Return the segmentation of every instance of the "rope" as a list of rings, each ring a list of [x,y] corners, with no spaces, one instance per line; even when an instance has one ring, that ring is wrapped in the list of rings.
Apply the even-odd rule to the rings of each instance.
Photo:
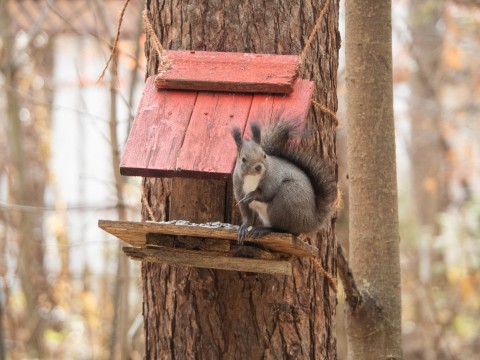
[[[171,65],[167,58],[164,54],[164,49],[158,37],[155,32],[151,23],[148,16],[148,11],[146,7],[145,7],[142,14],[143,18],[144,26],[146,31],[150,37],[154,50],[158,53],[159,63],[160,74],[164,73]]]
[[[312,99],[311,101],[313,105],[314,105],[324,112],[331,116],[335,121],[335,125],[338,126],[339,122],[339,121],[335,113],[324,105],[323,105],[316,101]]]
[[[148,16],[148,11],[145,5],[145,7],[142,14],[145,28],[152,41],[154,49],[157,52],[160,64],[159,65],[160,73],[165,72],[171,65],[164,53],[163,47],[153,28]],[[309,50],[317,32],[319,29],[324,15],[331,1],[332,0],[326,0],[321,10],[320,11],[315,24],[303,49],[300,55],[300,63],[304,63],[308,50]],[[102,80],[110,63],[114,59],[114,55],[118,45],[123,17],[130,0],[126,0],[121,11],[115,39],[110,56],[98,80],[98,82]],[[335,116],[330,110],[324,108],[323,110]],[[117,69],[117,65],[114,61],[114,72],[116,73]],[[321,105],[317,105],[317,106],[321,107]]]
[[[319,259],[317,258],[314,259],[314,264],[317,265],[317,266],[322,274],[326,277],[330,285],[336,294],[338,291],[337,281],[335,277],[324,269]]]
[[[320,11],[315,24],[303,49],[300,55],[300,63],[303,64],[306,58],[308,51],[309,50],[317,32],[320,28],[321,22],[327,9],[330,4],[331,0],[326,0],[323,6]],[[331,116],[335,121],[335,125],[338,127],[339,121],[334,112],[325,106],[314,100],[311,100],[312,104],[313,104],[324,112]]]
[[[104,77],[109,65],[113,58],[118,58],[114,55],[116,54],[118,49],[117,48],[120,35],[121,27],[122,24],[125,11],[130,1],[131,0],[126,0],[120,14],[115,40],[113,46],[111,50],[110,56],[98,80],[99,83]],[[117,70],[117,62],[115,59],[114,63],[114,67],[113,71],[116,76]]]
[[[314,39],[315,35],[320,27],[323,16],[325,14],[326,10],[329,5],[331,0],[326,0],[324,5],[320,11],[318,16],[314,27],[311,32],[307,41],[300,55],[300,63],[304,62],[308,51]]]
[[[147,210],[149,217],[150,220],[156,222],[156,220],[153,214],[153,212],[149,204],[145,193],[145,189],[144,184],[142,184],[141,189],[142,202],[145,207]]]

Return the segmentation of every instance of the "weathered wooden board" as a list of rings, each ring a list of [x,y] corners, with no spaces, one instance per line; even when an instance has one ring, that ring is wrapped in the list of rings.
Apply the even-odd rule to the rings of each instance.
[[[168,223],[122,221],[100,220],[97,222],[99,227],[122,240],[136,247],[144,247],[147,245],[146,238],[147,234],[158,234],[188,236],[204,238],[218,239],[222,239],[226,241],[233,241],[237,240],[237,228],[212,227],[200,224],[183,225]],[[245,242],[259,244],[273,251],[298,256],[317,256],[319,252],[317,248],[300,240],[292,235],[287,233],[271,233],[263,237],[254,239],[249,239]]]
[[[292,271],[290,262],[282,260],[268,260],[250,259],[228,256],[224,253],[215,253],[203,251],[167,248],[165,247],[152,249],[129,247],[124,247],[123,250],[127,256],[135,260],[164,263],[171,265],[195,267],[228,270],[261,273],[274,274],[291,275]]]
[[[223,52],[187,51],[174,51],[170,50],[165,52],[171,67],[165,70],[161,68],[154,84],[159,88],[169,89],[208,91],[263,93],[290,94],[293,89],[293,82],[297,77],[299,65],[299,57],[295,55],[279,55]]]
[[[289,95],[285,96],[262,94],[257,94],[253,99],[248,118],[247,125],[245,128],[245,134],[248,138],[251,134],[249,123],[254,121],[263,126],[279,120],[287,120],[298,124],[298,129],[301,130],[304,128],[306,120],[310,107],[310,101],[314,89],[313,82],[302,79],[297,79],[294,84],[294,91]]]
[[[177,177],[225,180],[230,178],[234,167],[236,152],[236,147],[231,135],[233,125],[250,132],[246,124],[254,120],[262,124],[281,119],[285,119],[299,123],[299,129],[302,128],[310,107],[310,100],[313,90],[313,83],[307,80],[297,79],[294,84],[294,91],[289,95],[272,95],[258,94],[254,95],[158,90],[153,86],[153,77],[147,80],[144,93],[123,154],[120,170],[122,175],[154,177]]]
[[[201,177],[205,172],[214,177],[221,177],[231,173],[236,155],[236,146],[231,134],[232,128],[237,127],[243,128],[247,120],[252,100],[252,95],[213,93],[199,93],[185,138],[177,160],[176,171],[188,170],[191,175]]]
[[[173,176],[175,170],[177,155],[181,148],[195,104],[197,96],[197,92],[159,91],[153,86],[153,77],[149,77],[145,85],[145,89],[134,121],[127,142],[120,166],[121,175],[150,176]]]

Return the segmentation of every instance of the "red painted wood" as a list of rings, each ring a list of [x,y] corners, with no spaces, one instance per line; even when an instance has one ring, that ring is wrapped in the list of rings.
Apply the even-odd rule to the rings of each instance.
[[[232,126],[238,126],[249,135],[250,128],[245,126],[250,120],[265,124],[281,119],[300,122],[299,128],[303,128],[310,106],[310,100],[313,90],[313,82],[299,79],[294,82],[294,91],[291,95],[235,94],[156,90],[151,76],[147,81],[143,96],[127,142],[120,169],[122,175],[164,177],[187,177],[211,179],[228,179],[233,171],[236,155],[236,147],[231,134]]]
[[[272,122],[280,120],[285,120],[294,122],[299,124],[299,131],[304,128],[306,120],[310,107],[310,100],[312,96],[314,88],[313,82],[302,79],[297,79],[294,84],[294,90],[290,95],[284,96],[276,95],[258,94],[254,96],[251,107],[247,124],[254,120],[262,126],[267,125]],[[251,134],[250,127],[248,124],[245,128],[245,134],[248,138]]]
[[[171,51],[166,51],[166,55],[172,66],[164,72],[159,74],[156,79],[156,87],[164,89],[175,89],[209,91],[288,94],[293,91],[293,83],[297,76],[299,64],[299,57],[295,55],[282,55],[238,53],[191,51]]]
[[[231,134],[233,126],[244,128],[247,120],[252,101],[253,95],[211,93],[199,93],[182,148],[177,161],[177,171],[182,172],[187,172],[192,176],[202,177],[202,174],[208,173],[209,177],[218,178],[228,178],[232,172],[236,156],[236,146]]]
[[[149,77],[147,81],[134,123],[130,132],[122,159],[120,169],[121,175],[148,176],[174,176],[176,159],[184,139],[197,96],[197,92],[173,91],[158,91],[154,85],[154,77]]]

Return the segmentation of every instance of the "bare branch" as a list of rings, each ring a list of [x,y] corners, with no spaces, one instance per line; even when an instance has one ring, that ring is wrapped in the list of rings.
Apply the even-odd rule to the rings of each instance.
[[[339,242],[337,248],[337,268],[339,276],[343,284],[344,289],[346,296],[346,301],[353,312],[354,312],[357,306],[361,304],[363,300],[362,295],[358,288],[356,283],[352,272],[349,266],[347,258],[345,256],[343,248]]]

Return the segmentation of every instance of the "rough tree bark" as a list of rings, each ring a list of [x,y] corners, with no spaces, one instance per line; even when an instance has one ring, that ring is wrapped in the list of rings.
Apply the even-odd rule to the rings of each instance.
[[[392,80],[391,1],[359,0],[346,2],[346,59],[347,81],[348,155],[348,164],[350,196],[350,264],[363,298],[357,306],[347,308],[347,333],[350,359],[398,359],[402,358],[401,339],[401,305],[396,170]]]
[[[146,345],[146,358],[227,359],[335,359],[335,294],[312,261],[305,259],[294,259],[293,277],[276,276],[176,267],[147,263],[142,264]],[[306,0],[292,2],[288,0],[227,2],[215,0],[204,2],[151,0],[146,2],[153,26],[165,48],[266,53],[299,54],[325,1],[312,3]],[[145,191],[157,219],[185,219],[197,222],[208,221],[239,221],[234,210],[230,184],[220,181],[144,179]],[[338,31],[338,0],[331,1],[301,74],[316,81],[315,99],[335,111],[337,107],[336,88],[336,76],[340,39]],[[313,110],[308,121],[312,136],[311,149],[336,163],[335,142],[335,123],[329,116]],[[320,248],[322,266],[329,272],[335,273],[335,220],[331,226],[312,241]],[[158,64],[155,51],[151,48],[147,37],[148,76],[154,74]],[[149,218],[144,208],[142,217]]]

